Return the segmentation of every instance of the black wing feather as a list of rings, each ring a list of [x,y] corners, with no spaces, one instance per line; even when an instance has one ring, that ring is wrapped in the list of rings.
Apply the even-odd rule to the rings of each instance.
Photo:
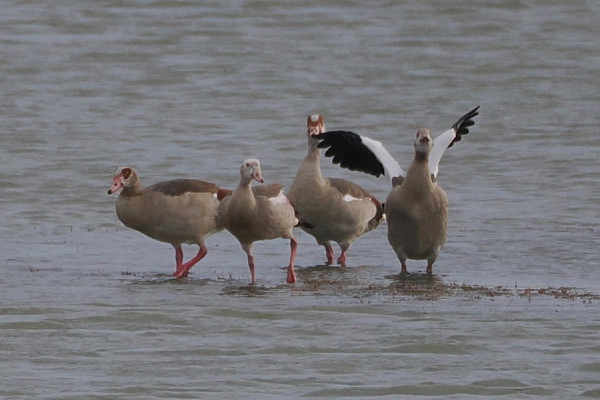
[[[385,173],[381,163],[369,148],[365,146],[359,134],[349,131],[327,131],[313,137],[322,140],[318,145],[319,148],[328,148],[325,152],[325,157],[332,157],[332,162],[352,171],[358,171],[373,175],[377,177]]]
[[[461,140],[463,135],[469,134],[469,127],[473,126],[476,123],[471,119],[479,114],[478,111],[481,106],[477,106],[477,107],[467,113],[457,120],[453,127],[456,132],[456,136],[454,140],[449,144],[448,148],[452,147],[454,143]]]

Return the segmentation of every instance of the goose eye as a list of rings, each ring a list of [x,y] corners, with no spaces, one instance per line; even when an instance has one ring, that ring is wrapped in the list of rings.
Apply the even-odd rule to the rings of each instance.
[[[132,172],[130,168],[125,168],[124,170],[123,168],[122,174],[124,178],[124,179],[128,179],[130,177],[131,173]]]

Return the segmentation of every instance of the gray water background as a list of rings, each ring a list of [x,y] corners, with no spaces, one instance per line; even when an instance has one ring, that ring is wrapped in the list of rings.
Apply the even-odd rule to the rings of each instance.
[[[600,3],[593,1],[252,1],[56,1],[3,1],[0,18],[0,397],[9,399],[364,398],[600,398],[599,224]],[[346,269],[322,266],[326,255],[311,237],[298,230],[297,285],[284,285],[289,246],[283,239],[255,244],[258,287],[248,287],[249,273],[241,246],[225,231],[208,239],[209,253],[188,278],[177,282],[168,276],[175,268],[172,248],[121,226],[114,212],[115,197],[106,195],[116,165],[135,165],[144,184],[182,177],[201,178],[232,189],[237,183],[239,162],[248,157],[260,158],[266,181],[289,185],[306,150],[305,115],[321,112],[329,129],[348,129],[381,140],[405,168],[411,162],[414,131],[424,126],[439,134],[475,105],[482,105],[472,133],[445,154],[438,179],[450,199],[449,236],[431,279],[423,276],[424,261],[408,262],[413,277],[399,278],[399,264],[387,241],[385,224],[352,244]],[[324,174],[353,180],[383,200],[389,189],[388,181],[342,170],[324,159]],[[186,259],[195,253],[195,247],[185,246]]]

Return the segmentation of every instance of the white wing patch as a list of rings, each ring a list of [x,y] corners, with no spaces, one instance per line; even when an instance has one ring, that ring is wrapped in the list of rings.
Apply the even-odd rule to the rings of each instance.
[[[270,197],[269,200],[271,203],[279,205],[288,204],[289,204],[289,200],[281,190],[278,195],[279,196],[274,197]]]
[[[434,145],[432,150],[429,156],[429,168],[431,173],[436,177],[437,177],[440,162],[443,155],[450,144],[454,139],[457,135],[453,127],[440,135],[434,139]]]
[[[362,200],[362,199],[354,197],[348,194],[347,194],[343,196],[343,200],[346,202],[358,201]]]
[[[401,176],[404,177],[405,173],[398,163],[383,146],[380,142],[366,137],[360,136],[363,143],[375,156],[379,160],[383,166],[384,172],[390,181],[395,177]]]

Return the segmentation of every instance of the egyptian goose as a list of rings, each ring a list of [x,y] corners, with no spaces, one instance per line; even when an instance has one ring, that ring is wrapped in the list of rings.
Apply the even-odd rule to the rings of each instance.
[[[351,170],[362,171],[376,176],[385,175],[389,177],[393,186],[385,202],[385,211],[388,227],[388,240],[400,261],[403,275],[407,273],[406,259],[427,259],[426,273],[433,274],[433,265],[446,241],[448,204],[447,196],[443,189],[437,185],[438,165],[445,151],[469,132],[469,127],[474,125],[473,118],[478,115],[478,106],[461,117],[451,128],[433,140],[428,129],[419,129],[414,144],[415,154],[412,163],[405,173],[400,166],[379,142],[347,131],[329,131],[315,137],[321,140],[319,147],[328,148],[325,155],[333,158],[333,162]]]
[[[125,226],[136,230],[158,241],[169,243],[175,248],[176,269],[172,276],[179,278],[187,276],[190,269],[207,254],[207,248],[204,242],[204,238],[223,229],[218,223],[216,216],[220,200],[231,191],[222,189],[211,183],[193,179],[181,179],[161,182],[142,189],[137,173],[131,166],[120,166],[115,171],[108,194],[113,194],[122,189],[116,201],[116,212],[119,219]],[[181,243],[197,244],[200,248],[197,255],[184,264]]]
[[[359,186],[346,180],[323,177],[320,166],[320,151],[318,147],[320,140],[315,137],[325,131],[323,116],[319,115],[309,115],[307,121],[308,152],[298,169],[295,177],[288,193],[290,200],[294,206],[299,220],[299,226],[306,232],[315,237],[318,244],[324,246],[326,251],[327,264],[332,265],[334,258],[334,252],[331,245],[332,241],[337,243],[342,251],[336,262],[342,266],[346,266],[346,251],[355,239],[377,227],[383,216],[383,208],[381,204],[375,197]]]
[[[291,251],[286,281],[291,284],[296,282],[296,276],[294,270],[294,264],[297,248],[297,242],[294,237],[292,229],[298,222],[295,216],[294,210],[288,199],[283,193],[281,185],[275,184],[252,187],[252,180],[264,183],[262,176],[259,160],[253,159],[246,159],[240,167],[240,181],[233,193],[222,200],[218,208],[219,220],[227,230],[237,238],[247,255],[248,265],[250,270],[252,285],[256,282],[254,257],[252,253],[252,244],[256,241],[278,238],[285,238],[290,239]]]

